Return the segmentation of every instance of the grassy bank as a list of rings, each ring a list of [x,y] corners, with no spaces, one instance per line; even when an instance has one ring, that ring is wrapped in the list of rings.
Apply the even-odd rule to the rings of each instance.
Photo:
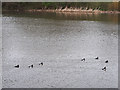
[[[69,12],[70,13],[74,12],[83,14],[90,13],[96,14],[103,13],[107,13],[116,14],[120,13],[120,11],[103,11],[99,10],[95,9],[97,10],[89,9],[88,10],[86,9],[82,10],[81,8],[73,8],[75,9],[71,8],[67,8],[67,7],[64,9],[35,9],[25,10],[28,12],[54,12],[59,13],[60,12],[65,13]]]
[[[64,11],[79,11],[77,10],[82,11],[86,11],[84,10],[89,11],[93,11],[97,10],[102,11],[120,11],[119,6],[120,8],[119,2],[6,2],[2,3],[2,6],[3,10],[17,10],[21,11],[32,10],[36,11],[35,10],[37,11],[40,10],[38,11],[43,10],[49,10]]]

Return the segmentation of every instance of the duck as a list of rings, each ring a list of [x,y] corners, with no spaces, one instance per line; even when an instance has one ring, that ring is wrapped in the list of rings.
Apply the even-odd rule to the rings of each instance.
[[[103,67],[102,70],[106,71],[106,67]]]
[[[99,57],[94,58],[97,59],[99,59]]]
[[[18,68],[19,68],[19,65],[17,65],[13,67]]]
[[[43,65],[43,62],[42,62],[38,65]]]
[[[41,62],[41,65],[43,65],[43,62]]]
[[[85,61],[85,58],[82,58],[81,61]]]
[[[33,64],[29,66],[29,68],[33,68]]]
[[[108,63],[108,60],[106,60],[105,63]]]

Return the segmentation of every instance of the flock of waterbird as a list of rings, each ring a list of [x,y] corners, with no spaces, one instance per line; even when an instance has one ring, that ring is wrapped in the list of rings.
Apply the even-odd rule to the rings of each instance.
[[[14,66],[15,68],[19,68],[21,66],[19,64]],[[33,64],[28,66],[29,68],[33,68],[35,66]],[[106,66],[101,69],[104,71],[106,71],[107,67],[106,69]],[[82,57],[81,61],[85,61],[87,59],[83,58]],[[39,65],[43,65],[43,62],[42,62],[40,63],[39,64]],[[99,57],[95,57],[95,59],[99,59]],[[108,63],[108,60],[106,60],[105,63]]]
[[[106,71],[107,67],[106,69],[106,66],[101,69],[105,71]],[[82,57],[81,61],[85,61],[87,59],[83,58]],[[95,57],[95,59],[99,59],[99,57]],[[106,60],[105,63],[108,63],[108,60]]]
[[[19,68],[21,66],[19,64],[14,66],[15,68]],[[33,64],[28,66],[29,68],[33,68],[35,66]],[[43,65],[43,62],[42,62],[40,63],[39,64],[39,65]]]

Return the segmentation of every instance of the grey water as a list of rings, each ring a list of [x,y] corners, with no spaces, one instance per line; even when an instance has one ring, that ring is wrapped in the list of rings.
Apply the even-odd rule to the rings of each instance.
[[[50,85],[56,87],[77,87],[81,88],[88,87],[96,88],[101,87],[114,88],[118,87],[117,84],[118,80],[117,76],[118,72],[118,21],[118,14],[89,14],[69,13],[65,13],[41,12],[37,13],[9,12],[3,12],[2,23],[2,30],[3,62],[3,87],[7,88],[8,87],[50,87]],[[69,76],[70,71],[76,73],[76,76],[71,75],[72,79],[68,78],[63,81],[62,80],[60,85],[58,84],[52,83],[52,80],[49,78],[45,79],[47,83],[39,82],[39,84],[43,83],[42,86],[32,84],[24,83],[21,79],[23,78],[29,80],[22,74],[26,74],[24,70],[28,69],[27,66],[32,63],[36,65],[39,61],[45,62],[47,68],[43,68],[43,70],[47,69],[48,67],[53,70],[52,75],[50,75],[54,77],[55,73],[54,70],[60,70],[65,69],[63,71]],[[80,66],[84,67],[84,70],[88,70],[82,75],[87,75],[90,73],[91,76],[87,79],[83,79],[77,71]],[[19,76],[13,66],[17,64],[21,64],[22,72],[21,76]],[[86,58],[86,65],[82,64],[78,65],[78,60],[81,60],[81,58]],[[106,72],[102,71],[101,68],[105,66],[109,67]],[[83,80],[86,84],[83,84],[79,82],[75,82],[74,80],[79,80],[79,81]],[[58,71],[58,81],[60,82],[61,78],[60,77],[60,73]],[[104,60],[109,60],[109,64],[104,64]],[[94,60],[95,57],[99,57],[98,61]],[[47,72],[41,75],[42,79]],[[87,80],[92,84],[87,84]],[[61,73],[61,74],[64,78],[64,73]],[[99,77],[93,75],[94,73]],[[99,82],[101,79],[103,83]],[[103,74],[104,76],[98,76]],[[49,81],[50,79],[51,83],[47,82]],[[38,69],[37,65],[35,68]],[[71,86],[71,82],[72,84],[74,86]],[[36,77],[40,77],[36,75]],[[48,83],[50,84],[47,86]],[[74,63],[74,65],[71,64]]]

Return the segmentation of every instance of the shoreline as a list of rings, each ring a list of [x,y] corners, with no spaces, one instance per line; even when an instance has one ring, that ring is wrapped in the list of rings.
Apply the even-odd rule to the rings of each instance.
[[[10,11],[23,12],[52,12],[61,13],[65,13],[69,12],[70,13],[75,12],[73,13],[87,14],[120,14],[120,11],[103,11],[96,9],[97,10],[90,9],[86,10],[88,9],[76,9],[66,8],[64,9],[35,9],[21,10],[2,10],[3,12],[6,11]]]
[[[85,10],[79,9],[74,9],[67,8],[63,9],[34,9],[26,10],[24,11],[31,12],[57,12],[55,13],[60,12],[75,12],[84,14],[88,13],[97,14],[106,14],[104,13],[109,14],[120,14],[120,12],[118,11],[103,11],[99,10],[95,9],[97,10],[89,9],[90,10],[83,9]]]

